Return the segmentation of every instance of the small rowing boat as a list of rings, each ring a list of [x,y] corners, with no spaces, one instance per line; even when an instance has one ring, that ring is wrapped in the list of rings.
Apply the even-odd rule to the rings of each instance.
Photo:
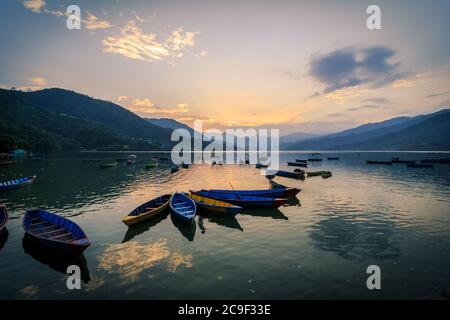
[[[305,167],[307,167],[307,164],[302,162],[287,162],[287,165],[290,166]]]
[[[196,214],[196,205],[194,201],[190,198],[184,194],[178,192],[173,194],[170,200],[170,207],[176,218],[186,223],[192,223]]]
[[[4,204],[0,204],[0,233],[2,233],[3,229],[5,226],[8,220],[8,212],[6,206]]]
[[[339,160],[339,157],[327,157],[327,160]]]
[[[245,208],[253,208],[264,207],[277,208],[286,203],[288,200],[284,198],[272,198],[256,196],[252,196],[244,195],[229,193],[218,193],[206,191],[190,191],[191,193],[227,202]]]
[[[271,189],[282,189],[287,187],[283,185],[276,182],[272,180],[269,180],[269,185]]]
[[[43,245],[53,249],[73,252],[74,253],[81,254],[90,244],[89,240],[81,228],[75,223],[70,220],[46,211],[38,209],[30,209],[25,212],[22,224],[24,230],[29,237]]]
[[[333,174],[329,171],[317,171],[313,172],[307,172],[307,176],[309,177],[318,176],[322,176],[322,178],[325,174],[326,177],[329,177]]]
[[[263,168],[267,168],[268,166],[269,165],[260,164],[262,163],[257,163],[255,166],[255,168],[259,169]]]
[[[196,203],[197,207],[209,212],[226,216],[234,216],[242,210],[242,207],[234,205],[230,203],[215,199],[210,198],[196,194],[191,193],[187,195]]]
[[[434,168],[434,165],[432,164],[419,164],[413,163],[415,164],[408,164],[408,167],[411,168]]]
[[[268,172],[266,176],[268,178],[270,178],[272,176],[278,176],[296,179],[304,179],[305,177],[305,175],[303,171],[295,172],[286,171],[278,170],[278,171],[271,173],[273,172]]]
[[[163,212],[168,207],[170,200],[171,196],[170,194],[166,194],[151,200],[141,205],[132,211],[126,216],[122,220],[122,222],[129,226],[133,225],[140,222],[147,220],[154,217]]]
[[[149,162],[145,164],[145,168],[148,169],[149,169],[153,168],[158,167],[159,163],[157,162]]]
[[[273,189],[251,190],[221,190],[217,189],[201,190],[207,192],[223,194],[231,194],[247,196],[265,197],[272,198],[283,198],[292,197],[301,191],[295,188],[286,187],[284,188]]]
[[[113,162],[115,163],[110,163],[102,164],[100,165],[100,169],[104,169],[116,167],[117,163],[118,162]]]
[[[415,163],[415,160],[401,160],[397,157],[398,158],[392,158],[391,162],[394,163],[410,164],[411,164]]]
[[[3,191],[8,190],[21,188],[33,183],[36,178],[36,176],[30,176],[28,177],[22,177],[18,179],[11,180],[3,182],[0,183],[0,191]]]
[[[380,161],[370,160],[365,161],[368,163],[366,164],[377,164],[388,165],[392,165],[392,161]]]
[[[303,163],[307,163],[307,160],[303,159],[295,159],[296,162]]]

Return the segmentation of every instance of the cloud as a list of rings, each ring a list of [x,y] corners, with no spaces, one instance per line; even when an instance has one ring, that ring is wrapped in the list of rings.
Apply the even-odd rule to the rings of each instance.
[[[204,50],[199,53],[194,55],[197,57],[206,57],[208,55],[208,51],[206,50]]]
[[[185,103],[181,103],[171,108],[164,108],[160,107],[154,103],[151,99],[147,98],[134,98],[127,96],[123,95],[118,97],[117,100],[123,103],[127,109],[142,116],[147,117],[169,117],[174,118],[183,117],[188,118],[193,116],[188,114],[190,111],[190,106]]]
[[[106,29],[111,28],[112,26],[110,22],[106,20],[99,20],[96,16],[92,14],[88,11],[86,11],[86,18],[82,19],[83,27],[89,30]]]
[[[367,105],[362,105],[361,108],[376,109],[381,108],[381,106],[373,104],[365,104]]]
[[[431,72],[425,72],[423,73],[419,73],[412,76],[408,78],[404,78],[396,80],[392,85],[393,88],[407,88],[414,87],[418,85],[425,84],[431,81],[435,78]]]
[[[24,7],[32,11],[32,12],[39,13],[41,12],[45,5],[45,0],[28,0],[23,2]]]
[[[446,95],[450,94],[450,91],[445,91],[447,92],[442,92],[438,93],[430,94],[425,97],[429,98],[432,98]]]
[[[48,85],[48,84],[45,78],[37,76],[36,76],[28,79],[31,85],[40,87],[44,87]]]
[[[385,98],[369,98],[364,100],[364,101],[367,102],[378,104],[389,104],[391,103],[390,100],[389,100]]]
[[[155,34],[151,33],[146,34],[138,27],[134,21],[131,21],[121,29],[121,35],[108,37],[103,40],[104,49],[102,50],[106,53],[118,54],[126,57],[132,59],[154,62],[153,61],[163,60],[170,57],[181,57],[183,50],[194,45],[195,32],[184,32],[182,28],[179,28],[173,31],[169,37],[164,42],[157,42]]]
[[[325,86],[324,93],[330,93],[341,89],[353,87],[365,84],[371,87],[380,87],[390,84],[405,75],[398,71],[399,67],[399,63],[391,63],[390,60],[395,56],[395,52],[390,48],[379,46],[361,49],[346,48],[333,51],[327,54],[313,57],[310,62],[309,75]]]

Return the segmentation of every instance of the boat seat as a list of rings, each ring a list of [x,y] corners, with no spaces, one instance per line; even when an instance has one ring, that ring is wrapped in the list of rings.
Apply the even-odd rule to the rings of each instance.
[[[30,229],[33,231],[39,231],[43,232],[41,231],[46,230],[48,229],[57,227],[59,228],[58,226],[54,225],[47,225],[42,227]]]
[[[37,235],[42,236],[46,236],[56,232],[59,232],[67,229],[63,228],[59,228],[57,229],[46,232],[41,233],[37,233]]]
[[[56,239],[68,236],[71,236],[72,238],[72,234],[70,233],[64,233],[66,234],[57,235],[50,238],[51,239]]]
[[[174,207],[178,210],[191,209],[191,207],[189,206],[179,207],[181,206],[177,207],[176,206]]]
[[[30,228],[33,227],[44,225],[49,223],[46,221],[41,221],[43,222],[36,223],[32,223],[30,224]],[[34,229],[39,229],[37,228],[36,228]]]

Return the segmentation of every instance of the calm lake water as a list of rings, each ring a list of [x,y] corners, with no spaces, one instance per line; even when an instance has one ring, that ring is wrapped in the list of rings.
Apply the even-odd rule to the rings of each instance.
[[[386,160],[398,156],[404,159],[449,158],[450,154],[404,153],[333,153],[340,161],[327,161],[325,152],[323,162],[310,164],[310,170],[331,170],[333,178],[315,177],[300,181],[277,177],[274,181],[303,189],[291,205],[275,210],[258,210],[246,211],[232,219],[211,216],[197,217],[196,229],[190,229],[179,224],[168,214],[129,230],[121,221],[122,217],[141,203],[163,193],[204,188],[230,188],[229,183],[236,189],[268,188],[268,181],[254,166],[244,165],[212,166],[198,164],[170,175],[170,163],[147,171],[143,164],[154,155],[147,153],[138,153],[138,160],[134,166],[119,162],[116,168],[100,170],[98,163],[84,164],[82,158],[115,159],[125,154],[70,154],[51,156],[43,161],[25,161],[12,166],[0,167],[0,181],[26,175],[38,174],[34,184],[26,188],[0,194],[0,202],[5,202],[10,212],[10,220],[0,242],[0,299],[119,299],[218,299],[222,298],[251,299],[272,298],[277,299],[354,298],[385,299],[408,298],[441,298],[450,294],[450,165],[435,165],[435,169],[412,169],[401,163],[389,166],[365,164],[366,159]],[[23,239],[22,218],[26,207],[39,207],[72,219],[84,229],[92,243],[81,258],[61,261]],[[66,287],[66,267],[71,264],[81,265],[83,274],[82,290],[69,291]],[[373,264],[379,265],[382,273],[382,290],[369,291],[366,286],[366,267]],[[281,162],[306,157],[306,154],[282,153]]]

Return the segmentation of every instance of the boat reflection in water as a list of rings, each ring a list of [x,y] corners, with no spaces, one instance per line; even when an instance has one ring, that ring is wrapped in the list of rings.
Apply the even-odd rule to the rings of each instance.
[[[184,237],[190,241],[193,241],[195,236],[196,226],[195,219],[190,223],[184,223],[179,220],[180,219],[175,218],[173,214],[171,214],[171,219],[173,223],[173,224],[181,233]]]
[[[59,251],[56,255],[54,251],[50,250],[37,243],[31,239],[26,235],[25,235],[22,242],[22,245],[25,253],[29,254],[33,259],[38,261],[43,264],[48,265],[52,269],[59,272],[66,274],[67,272],[67,268],[71,265],[76,265],[80,267],[81,274],[81,278],[86,285],[90,280],[89,272],[84,254],[80,255],[67,254],[63,254]]]
[[[135,237],[149,230],[167,218],[169,214],[169,213],[168,209],[166,211],[150,219],[131,226],[128,228],[126,233],[122,241],[122,243],[124,243],[131,240]]]
[[[243,229],[236,218],[233,216],[220,216],[202,211],[199,216],[198,219],[198,223],[200,230],[201,228],[202,233],[206,233],[206,229],[204,226],[204,220],[208,220],[207,221],[227,228],[236,229],[243,231]]]
[[[2,250],[8,239],[9,232],[7,232],[9,231],[5,228],[0,231],[0,251]]]
[[[244,215],[248,215],[258,217],[269,217],[273,219],[289,220],[288,219],[288,217],[282,213],[279,209],[271,208],[259,208],[257,209],[245,209],[240,212],[240,214]]]

